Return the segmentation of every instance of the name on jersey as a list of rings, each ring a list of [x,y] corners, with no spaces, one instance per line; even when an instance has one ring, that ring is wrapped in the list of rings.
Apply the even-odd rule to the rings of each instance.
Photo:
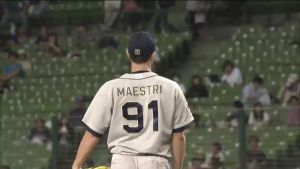
[[[158,95],[162,93],[162,86],[160,85],[151,85],[147,86],[141,86],[127,87],[117,88],[117,96],[140,96],[149,95],[151,94]]]

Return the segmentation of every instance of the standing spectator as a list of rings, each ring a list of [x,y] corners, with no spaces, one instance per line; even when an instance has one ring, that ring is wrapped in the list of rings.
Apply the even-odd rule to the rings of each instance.
[[[186,89],[184,84],[182,83],[180,74],[179,73],[175,73],[172,77],[171,79],[176,82],[177,82],[184,94],[186,94]]]
[[[288,102],[289,104],[289,106],[287,114],[287,125],[290,126],[300,126],[300,107],[299,98],[295,96],[291,96],[291,97]]]
[[[243,96],[242,96],[244,104],[251,106],[256,102],[260,102],[264,105],[269,105],[270,103],[270,97],[268,92],[266,88],[263,87],[264,82],[263,79],[258,76],[255,76],[250,84],[246,85],[243,90]]]
[[[244,108],[244,106],[242,102],[240,101],[235,101],[232,106],[233,106],[233,110],[229,116],[227,118],[228,126],[231,127],[238,127],[239,122],[238,122],[240,117],[241,118],[243,113],[245,113]]]
[[[223,80],[221,81],[229,84],[233,86],[235,85],[239,85],[242,84],[243,78],[242,80],[242,75],[240,69],[235,66],[230,60],[226,60],[223,64],[223,75],[221,80]]]
[[[267,164],[267,160],[266,156],[264,152],[260,150],[259,145],[260,140],[259,139],[256,135],[252,135],[248,137],[248,146],[249,148],[246,153],[247,169],[260,169],[265,168],[266,164]]]
[[[30,143],[35,144],[44,144],[49,142],[50,140],[50,133],[49,129],[45,126],[45,121],[42,119],[37,119],[35,120],[34,121],[34,125],[30,132],[29,138]]]
[[[49,34],[48,41],[46,49],[47,55],[48,53],[51,57],[62,56],[63,52],[63,51],[60,46],[58,42],[58,38],[56,34],[51,34],[50,36]]]
[[[283,103],[287,103],[291,96],[293,96],[300,97],[300,80],[297,74],[290,74],[286,82],[285,83],[281,88],[277,97],[283,101]]]
[[[157,34],[160,34],[162,30],[162,26],[166,29],[171,32],[176,32],[177,30],[173,25],[169,23],[168,18],[169,11],[171,7],[175,5],[176,2],[173,0],[157,0],[156,3],[157,3],[156,6],[157,10],[156,11],[156,16],[154,24],[154,29]]]
[[[123,10],[125,17],[126,23],[126,27],[128,32],[136,31],[137,25],[140,23],[141,19],[141,14],[142,10],[139,5],[134,1],[136,0],[124,0],[123,3]]]
[[[105,0],[104,3],[104,25],[103,29],[106,30],[110,30],[112,28],[120,13],[122,2],[121,0]]]
[[[194,40],[198,39],[199,35],[199,31],[201,35],[205,35],[203,29],[204,25],[206,22],[206,18],[207,12],[210,6],[208,1],[204,0],[186,0],[186,8],[188,16],[187,17],[187,21],[189,26],[192,33],[193,40]]]
[[[263,106],[260,102],[256,102],[253,107],[253,109],[251,113],[250,112],[250,116],[249,119],[248,124],[253,127],[262,127],[267,125],[270,119],[269,114],[264,110]]]
[[[7,76],[12,77],[10,78],[20,77],[20,78],[24,77],[24,73],[21,63],[20,65],[17,61],[18,56],[17,53],[13,52],[9,52],[8,57],[9,64],[4,66],[3,71],[3,73]]]
[[[195,74],[192,78],[191,86],[188,89],[186,95],[189,98],[205,98],[209,96],[209,92],[208,92],[207,88],[203,82],[200,76],[196,75]]]
[[[204,154],[200,154],[197,156],[192,158],[191,160],[188,164],[188,169],[204,169],[206,168],[205,165],[206,158]]]
[[[81,126],[82,122],[81,121],[86,111],[85,100],[83,97],[77,97],[75,100],[75,106],[69,113],[69,119],[68,121],[70,122],[71,126],[75,127],[77,126]]]
[[[217,142],[214,142],[212,145],[212,147],[211,152],[208,153],[206,157],[206,165],[209,167],[207,168],[214,169],[218,169],[222,168],[224,161],[224,154],[223,152],[221,143]]]
[[[74,139],[74,130],[71,126],[67,118],[68,117],[62,116],[60,120],[59,119],[59,123],[58,132],[59,142],[61,145],[65,145],[72,144]]]

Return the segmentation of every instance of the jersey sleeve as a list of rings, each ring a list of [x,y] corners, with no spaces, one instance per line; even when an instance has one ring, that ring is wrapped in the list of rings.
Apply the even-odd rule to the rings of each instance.
[[[109,87],[106,82],[100,89],[99,89],[88,108],[84,116],[82,121],[86,127],[87,131],[88,131],[95,136],[100,137],[106,130],[109,127],[111,119],[112,113],[112,98],[111,91]]]
[[[173,133],[175,133],[182,132],[194,119],[190,110],[188,106],[188,103],[182,91],[178,85],[175,90],[175,106],[174,110],[175,110],[173,118]]]

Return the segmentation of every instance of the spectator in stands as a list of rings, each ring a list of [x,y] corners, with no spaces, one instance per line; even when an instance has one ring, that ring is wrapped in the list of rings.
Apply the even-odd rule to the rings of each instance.
[[[121,0],[115,0],[113,1],[109,0],[105,0],[104,3],[104,21],[103,30],[110,30],[113,26],[117,19],[120,13],[122,2]]]
[[[138,25],[140,22],[141,18],[141,14],[142,10],[140,6],[134,1],[136,0],[124,0],[123,3],[123,11],[125,16],[126,26],[128,32],[132,32],[136,31],[136,29]]]
[[[58,38],[56,34],[50,34],[48,37],[48,41],[46,49],[47,55],[48,53],[51,57],[62,56],[64,52],[63,51],[60,46],[58,42]]]
[[[174,6],[176,2],[173,0],[157,0],[156,3],[156,16],[154,24],[154,29],[156,33],[160,34],[162,30],[162,25],[168,31],[173,32],[177,32],[177,30],[173,25],[169,23],[168,19],[169,9],[173,6]]]
[[[74,38],[76,47],[80,48],[86,46],[89,41],[89,37],[87,27],[84,25],[79,25],[75,30],[74,34]]]
[[[279,92],[278,97],[280,99],[286,104],[291,96],[293,96],[300,97],[300,80],[298,76],[298,74],[293,74],[295,73],[291,74],[290,74],[287,80],[283,86],[281,88]]]
[[[250,84],[246,85],[243,90],[243,94],[242,99],[243,97],[243,103],[247,105],[247,106],[251,106],[256,102],[260,102],[264,105],[269,105],[270,103],[270,97],[268,92],[266,88],[263,87],[264,82],[262,78],[258,76],[255,76]]]
[[[209,2],[206,0],[186,0],[186,1],[187,21],[189,26],[192,33],[193,40],[195,40],[199,38],[199,34],[200,35],[205,37],[206,36],[203,30],[204,25],[206,22],[206,16],[210,6]]]
[[[233,86],[235,85],[239,85],[242,84],[243,81],[242,76],[240,69],[235,66],[230,60],[226,60],[223,64],[223,75],[221,80],[223,80],[221,81],[229,84]]]
[[[199,75],[194,75],[192,78],[191,86],[188,89],[186,95],[187,98],[205,98],[209,96],[209,93],[207,88]]]
[[[205,168],[205,163],[206,159],[205,154],[202,154],[202,153],[192,158],[191,160],[188,164],[188,169],[205,169],[206,167]]]
[[[289,104],[287,115],[287,125],[290,126],[300,126],[300,107],[299,98],[295,96],[291,96],[291,97],[288,102]]]
[[[73,127],[80,126],[82,125],[82,122],[81,121],[86,111],[85,101],[84,97],[77,97],[75,100],[75,106],[69,113],[69,120],[68,120]]]
[[[58,134],[59,139],[59,143],[62,145],[68,145],[73,143],[74,139],[74,130],[70,124],[67,118],[68,117],[62,116],[59,121],[58,133],[59,135]]]
[[[248,148],[249,148],[246,153],[247,169],[261,169],[266,167],[267,162],[267,158],[264,152],[260,150],[259,145],[260,140],[259,139],[256,135],[252,135],[248,137]]]
[[[18,62],[20,65],[21,63],[22,69],[26,72],[30,72],[31,70],[31,63],[28,59],[28,53],[23,49],[19,49],[18,52],[18,57],[19,55]]]
[[[49,129],[45,126],[45,122],[44,120],[39,118],[34,120],[34,125],[30,132],[30,134],[28,138],[30,142],[30,143],[35,144],[45,144],[49,142],[50,140],[50,133]]]
[[[176,82],[177,82],[184,94],[186,93],[186,89],[184,84],[182,83],[180,74],[178,73],[174,73],[176,74],[172,75],[171,79]]]
[[[250,116],[248,122],[249,125],[256,128],[257,127],[263,127],[267,125],[270,119],[269,114],[264,110],[263,105],[259,102],[255,102],[257,103],[254,103],[253,109],[251,113],[250,112]]]
[[[244,114],[245,116],[245,112],[243,103],[240,101],[235,101],[233,104],[233,110],[229,116],[227,118],[228,126],[231,127],[238,127],[239,123],[239,118],[243,117]],[[247,121],[247,117],[245,120]]]
[[[45,43],[49,42],[48,41],[49,34],[49,30],[46,26],[42,26],[39,31],[36,42],[36,44]]]
[[[214,142],[213,144],[212,142],[212,148],[210,152],[206,155],[206,166],[208,166],[208,168],[213,169],[218,169],[222,168],[224,161],[224,154],[222,148],[222,144],[218,142]]]
[[[6,90],[7,91],[9,88],[9,84],[8,86],[7,79],[8,77],[6,75],[0,74],[0,94],[4,94]]]
[[[21,78],[25,76],[23,75],[25,75],[23,70],[22,65],[17,62],[18,56],[18,54],[14,52],[9,52],[8,57],[9,64],[8,64],[4,66],[3,71],[4,75],[6,75],[10,79],[18,77]]]

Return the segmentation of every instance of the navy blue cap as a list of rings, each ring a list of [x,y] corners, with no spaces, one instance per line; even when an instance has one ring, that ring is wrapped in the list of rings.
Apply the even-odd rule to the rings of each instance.
[[[155,50],[155,42],[151,35],[147,32],[141,31],[142,32],[137,32],[132,35],[129,40],[128,46],[128,50],[130,57],[149,58],[151,55]]]

